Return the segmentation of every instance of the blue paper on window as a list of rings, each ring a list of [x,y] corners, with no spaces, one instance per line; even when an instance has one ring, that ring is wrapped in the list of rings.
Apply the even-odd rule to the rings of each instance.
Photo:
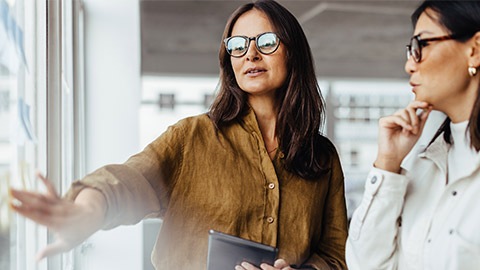
[[[23,64],[28,71],[27,59],[26,59],[24,45],[24,34],[22,29],[18,25],[15,19],[12,14],[8,5],[5,0],[0,0],[0,64],[5,65],[11,73],[16,74],[21,64]]]
[[[30,119],[30,106],[26,104],[22,98],[19,97],[17,107],[18,105],[17,125],[15,141],[20,145],[24,145],[25,141],[30,141],[36,144],[38,140],[37,139],[33,131],[32,125]]]

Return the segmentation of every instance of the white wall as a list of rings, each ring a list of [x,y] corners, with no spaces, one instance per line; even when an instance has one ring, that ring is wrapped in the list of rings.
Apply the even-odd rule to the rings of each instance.
[[[140,72],[140,41],[139,4],[138,0],[84,0],[85,14],[85,45],[86,113],[86,171],[90,172],[105,164],[124,162],[129,156],[139,151],[139,110],[141,89]],[[135,226],[123,226],[111,231],[102,231],[94,235],[86,244],[92,246],[84,250],[79,269],[97,270],[112,269],[121,270],[142,269],[142,228],[140,224]]]

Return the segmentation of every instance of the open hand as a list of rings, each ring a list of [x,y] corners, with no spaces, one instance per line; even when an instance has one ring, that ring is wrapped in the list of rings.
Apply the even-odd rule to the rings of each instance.
[[[105,211],[105,204],[103,196],[99,191],[92,189],[86,189],[82,191],[74,202],[61,198],[56,192],[52,183],[38,172],[37,177],[40,178],[47,188],[46,194],[13,189],[9,190],[14,200],[9,204],[13,210],[39,224],[46,226],[50,230],[55,233],[56,241],[37,253],[37,260],[63,252],[65,252],[80,244],[95,232],[101,228]]]

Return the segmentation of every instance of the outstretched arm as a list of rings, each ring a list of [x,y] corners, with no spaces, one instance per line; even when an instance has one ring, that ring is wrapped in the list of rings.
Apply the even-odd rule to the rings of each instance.
[[[37,260],[71,250],[76,246],[80,244],[95,232],[103,227],[106,204],[104,196],[100,191],[90,188],[86,188],[80,192],[74,202],[60,197],[56,192],[52,183],[40,174],[37,174],[47,188],[47,194],[11,189],[11,194],[14,200],[10,205],[15,211],[39,224],[44,225],[56,235],[56,241],[37,253]]]

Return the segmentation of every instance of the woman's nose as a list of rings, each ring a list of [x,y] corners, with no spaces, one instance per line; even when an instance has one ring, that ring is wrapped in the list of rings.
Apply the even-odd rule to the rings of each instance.
[[[417,64],[414,60],[413,57],[409,57],[406,62],[405,65],[405,71],[409,74],[411,74],[415,72],[417,68]]]
[[[255,44],[255,41],[252,40],[252,42],[250,42],[249,47],[246,54],[246,57],[248,61],[257,61],[261,59],[261,55],[258,51]]]

